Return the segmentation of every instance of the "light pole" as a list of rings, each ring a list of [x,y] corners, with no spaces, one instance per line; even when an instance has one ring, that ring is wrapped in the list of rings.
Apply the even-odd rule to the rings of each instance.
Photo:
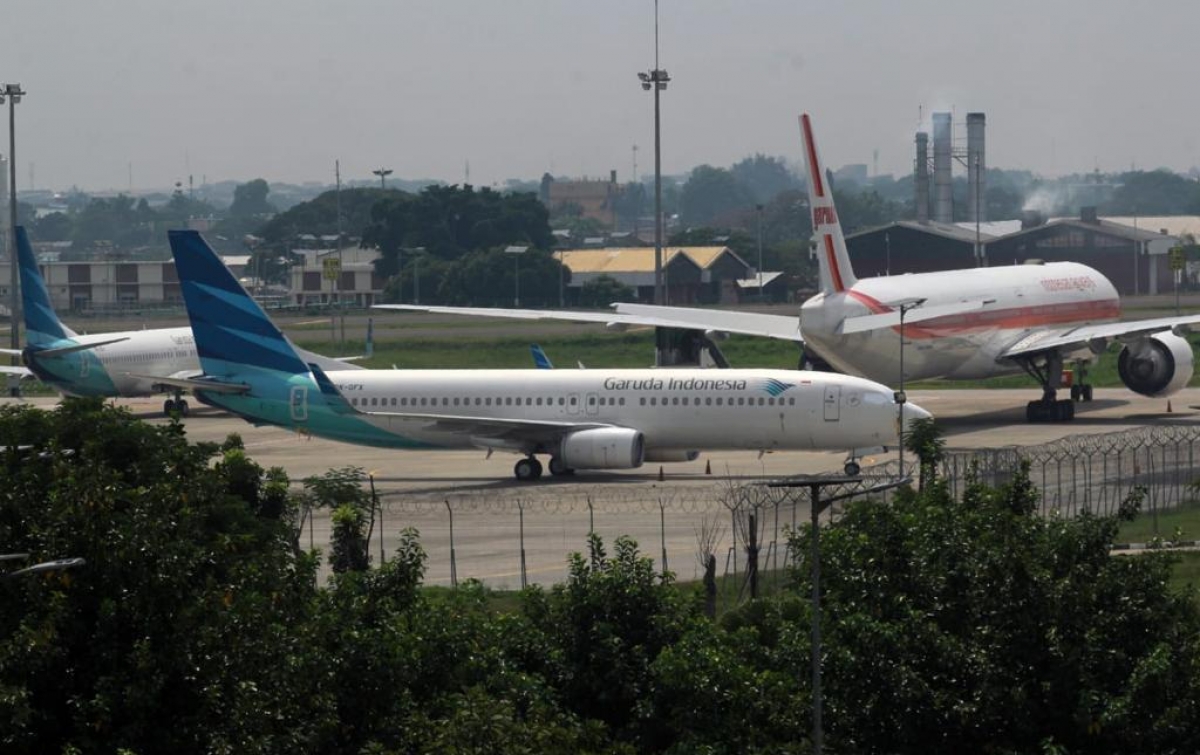
[[[380,168],[372,171],[372,173],[380,178],[381,184],[381,189],[386,190],[386,177],[394,172],[392,169]]]
[[[15,351],[20,350],[20,327],[22,322],[16,235],[17,217],[16,161],[15,156],[15,106],[26,92],[22,90],[20,84],[5,84],[0,91],[0,105],[7,99],[9,107],[9,201],[10,224],[8,241],[9,245],[10,277],[10,315],[11,321],[10,338],[11,348]],[[20,396],[19,381],[14,380],[11,384],[10,392],[13,397]],[[12,359],[12,365],[19,365],[19,357],[15,355]]]
[[[519,262],[520,256],[528,250],[528,246],[514,246],[505,247],[505,253],[513,255],[514,261],[514,308],[520,308],[519,291]]]
[[[559,263],[559,301],[560,309],[565,309],[565,266],[563,262],[563,254],[562,250],[555,251],[555,253]]]
[[[762,250],[762,224],[764,205],[760,203],[756,205],[757,217],[757,257],[758,267],[757,271],[759,295],[760,304],[763,300],[763,273]]]
[[[899,477],[904,477],[904,409],[907,399],[904,387],[904,352],[905,348],[904,333],[905,316],[909,310],[920,306],[926,301],[925,297],[904,301],[898,304],[899,318],[900,351],[899,356],[899,387],[897,392],[896,401],[898,407],[898,441]]]
[[[654,298],[655,304],[661,305],[665,303],[663,287],[663,261],[662,257],[663,235],[663,221],[661,201],[661,140],[660,117],[660,92],[666,89],[670,78],[667,72],[659,68],[658,53],[658,1],[655,0],[655,67],[651,71],[638,73],[642,88],[647,91],[654,91],[655,166],[655,289]]]

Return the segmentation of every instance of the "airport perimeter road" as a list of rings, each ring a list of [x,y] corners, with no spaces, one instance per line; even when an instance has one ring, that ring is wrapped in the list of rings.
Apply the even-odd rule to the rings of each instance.
[[[453,547],[458,578],[476,577],[495,587],[520,587],[521,529],[524,525],[525,572],[530,582],[550,583],[564,578],[567,553],[586,548],[586,534],[591,527],[608,541],[625,533],[638,540],[643,552],[659,561],[665,543],[670,568],[687,580],[697,575],[696,532],[703,522],[723,528],[722,554],[733,544],[728,508],[730,482],[747,483],[795,474],[840,471],[845,455],[838,453],[800,453],[715,452],[690,463],[660,465],[647,465],[639,470],[587,473],[564,479],[546,477],[536,483],[517,483],[512,477],[513,455],[496,453],[489,460],[483,451],[400,451],[353,446],[299,435],[282,429],[256,427],[223,413],[197,406],[185,422],[189,439],[220,442],[230,433],[240,433],[250,456],[263,467],[282,466],[295,482],[337,467],[358,466],[373,474],[384,506],[384,553],[390,552],[401,527],[417,527],[429,556],[427,583],[448,584],[451,580],[451,511],[454,530]],[[1200,423],[1200,389],[1187,389],[1168,400],[1143,398],[1122,389],[1096,389],[1094,402],[1078,405],[1074,423],[1030,425],[1024,421],[1025,403],[1037,395],[1036,389],[911,391],[910,399],[932,412],[946,431],[948,447],[971,448],[1041,444],[1074,434],[1109,433],[1146,425]],[[783,562],[781,550],[770,551],[772,541],[781,547],[785,525],[808,520],[807,503],[763,499],[766,558]],[[161,400],[138,399],[119,402],[149,421],[161,422]],[[303,538],[322,548],[328,541],[328,512],[320,512]],[[55,399],[32,399],[32,404],[53,406]],[[378,531],[372,545],[373,558],[379,559]],[[864,466],[894,457],[864,458]]]

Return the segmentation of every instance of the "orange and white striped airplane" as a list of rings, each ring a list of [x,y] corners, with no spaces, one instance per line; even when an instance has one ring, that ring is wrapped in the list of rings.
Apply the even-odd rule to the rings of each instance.
[[[740,333],[801,342],[811,364],[893,385],[905,381],[940,378],[969,381],[1025,371],[1041,384],[1043,397],[1027,404],[1028,421],[1064,421],[1074,418],[1074,401],[1091,401],[1093,387],[1085,383],[1086,367],[1114,341],[1122,345],[1117,364],[1120,378],[1131,391],[1148,396],[1170,396],[1186,386],[1193,374],[1195,355],[1184,335],[1200,327],[1200,315],[1120,322],[1120,298],[1107,277],[1086,265],[1066,262],[966,269],[859,279],[854,274],[826,174],[818,155],[808,114],[800,117],[821,292],[803,303],[799,317],[627,303],[614,304],[614,314],[440,307],[393,307],[478,315],[599,321],[615,326],[650,326],[699,330],[709,334]],[[1065,362],[1075,362],[1080,381],[1071,386],[1071,399],[1057,398]],[[903,316],[904,349],[899,333]]]

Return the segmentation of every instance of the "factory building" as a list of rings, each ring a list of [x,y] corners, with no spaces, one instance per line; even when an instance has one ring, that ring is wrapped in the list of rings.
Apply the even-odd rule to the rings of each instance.
[[[669,303],[675,305],[706,303],[736,303],[739,299],[738,280],[749,277],[750,266],[727,246],[675,247],[663,249],[663,275]],[[602,276],[607,276],[635,289],[639,300],[653,302],[655,249],[646,247],[624,247],[620,248],[570,250],[555,253],[571,272],[569,288],[577,290],[589,281]]]

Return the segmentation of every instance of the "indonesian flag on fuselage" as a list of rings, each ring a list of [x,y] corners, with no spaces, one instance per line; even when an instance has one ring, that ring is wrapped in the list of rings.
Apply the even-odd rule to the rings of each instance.
[[[816,252],[818,260],[821,290],[826,293],[843,292],[856,282],[825,170],[818,156],[809,116],[805,113],[799,117],[807,171],[809,202],[812,215],[813,239],[817,247]]]

